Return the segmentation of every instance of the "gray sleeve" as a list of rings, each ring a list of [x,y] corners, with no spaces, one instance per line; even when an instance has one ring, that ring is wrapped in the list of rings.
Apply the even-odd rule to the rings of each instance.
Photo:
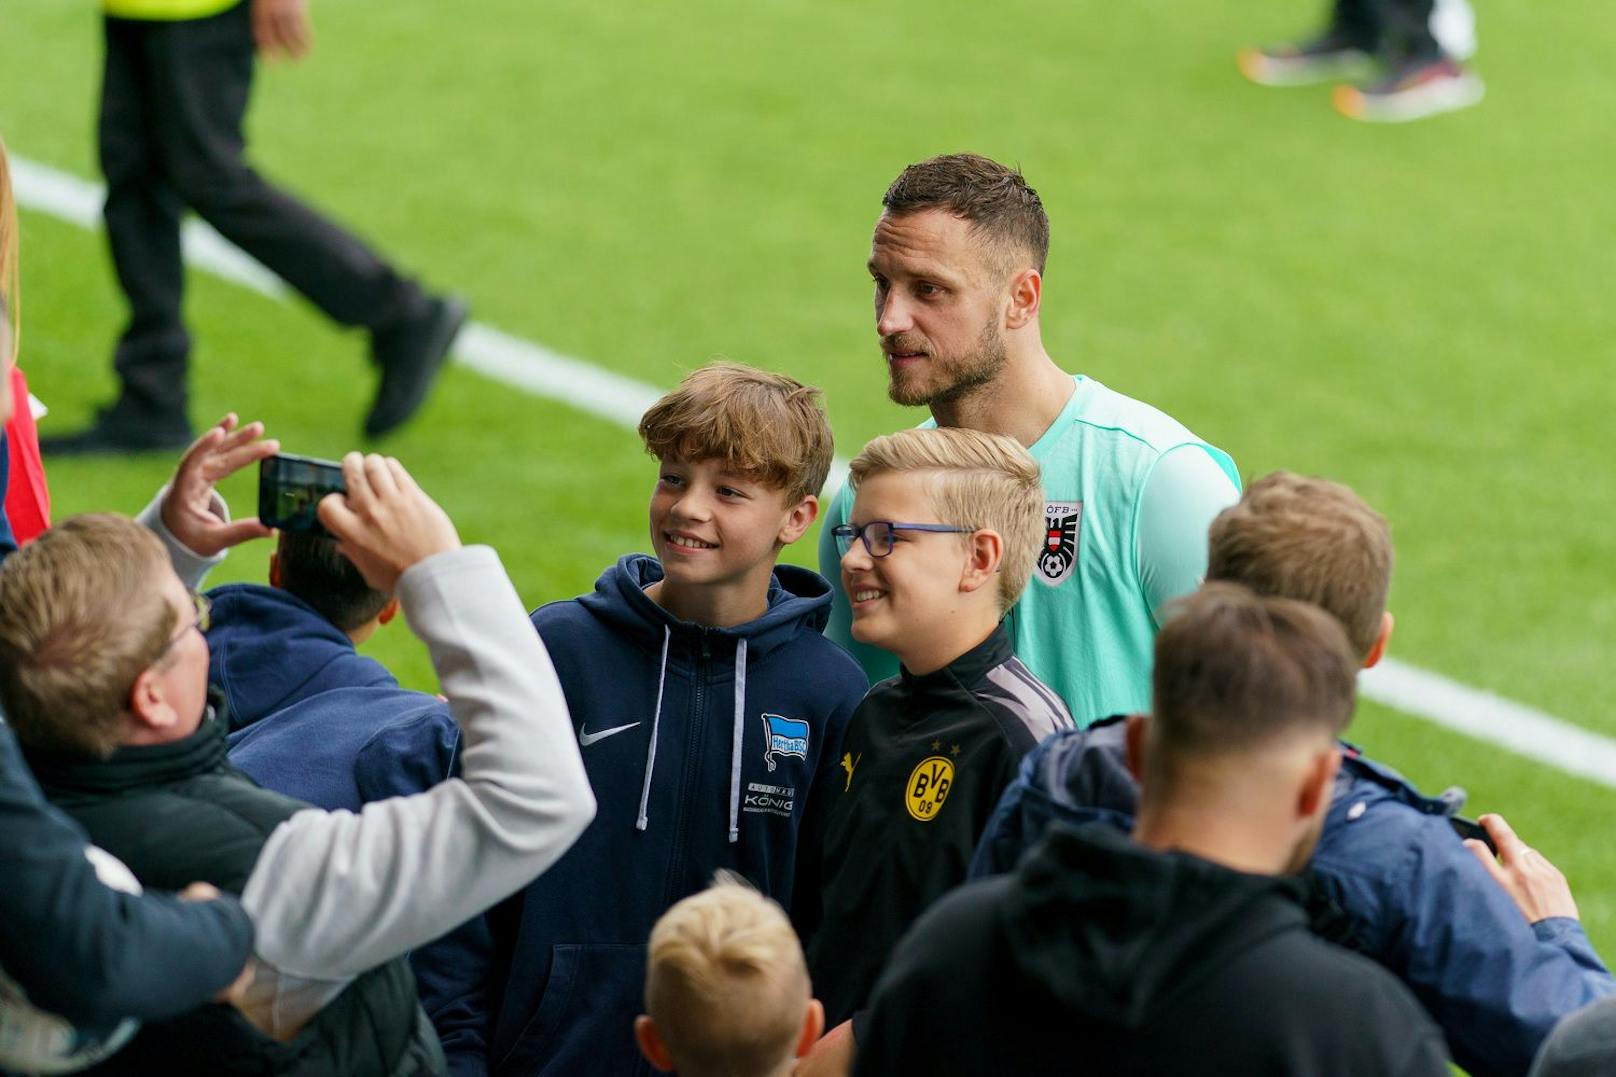
[[[1530,1072],[1530,1077],[1598,1077],[1616,1072],[1616,998],[1607,998],[1572,1014],[1561,1021],[1547,1039]]]
[[[1146,601],[1159,625],[1163,605],[1198,588],[1205,574],[1208,556],[1208,530],[1219,513],[1239,500],[1239,490],[1209,453],[1197,444],[1184,444],[1168,451],[1154,465],[1141,492],[1136,513],[1136,545],[1140,579]]]
[[[226,550],[209,557],[195,553],[185,546],[168,530],[161,517],[161,503],[170,488],[166,483],[135,518],[138,523],[152,531],[163,544],[176,573],[188,589],[199,590],[207,574],[225,559]],[[227,523],[231,518],[227,503],[218,492],[214,491],[212,497],[212,508],[215,515]]]
[[[302,810],[270,835],[241,898],[258,926],[257,954],[285,974],[329,980],[357,974],[440,936],[531,881],[562,855],[593,819],[595,803],[577,746],[562,690],[552,664],[495,552],[487,547],[470,547],[435,555],[404,572],[397,591],[409,623],[427,645],[452,713],[463,731],[462,775],[421,794],[368,803],[361,812]]]

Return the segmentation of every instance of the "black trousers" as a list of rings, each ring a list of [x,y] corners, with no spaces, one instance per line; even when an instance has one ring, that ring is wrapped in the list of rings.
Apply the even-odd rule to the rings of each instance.
[[[108,189],[104,213],[116,274],[131,308],[131,318],[117,345],[114,363],[123,388],[118,407],[139,414],[184,415],[187,401],[186,370],[190,341],[182,321],[183,274],[180,244],[181,215],[187,206],[342,325],[382,328],[416,312],[426,301],[417,284],[399,275],[363,243],[268,182],[246,163],[243,123],[256,63],[248,2],[209,18],[171,22],[105,18],[106,45],[99,128],[99,154]]]
[[[1440,59],[1445,53],[1432,31],[1432,18],[1436,0],[1334,0],[1330,28],[1353,39],[1364,51],[1380,55],[1391,62]]]

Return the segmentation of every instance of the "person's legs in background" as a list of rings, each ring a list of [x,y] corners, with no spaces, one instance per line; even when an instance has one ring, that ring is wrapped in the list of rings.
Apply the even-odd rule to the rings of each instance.
[[[1475,17],[1467,0],[1376,0],[1384,32],[1384,77],[1361,86],[1340,86],[1332,97],[1338,110],[1350,118],[1382,122],[1405,122],[1478,104],[1485,92],[1481,79],[1463,65],[1476,51]]]
[[[1317,36],[1292,44],[1242,50],[1237,59],[1241,70],[1251,81],[1270,86],[1292,86],[1370,76],[1378,62],[1381,75],[1360,86],[1338,86],[1333,99],[1338,110],[1352,118],[1388,122],[1412,120],[1476,103],[1483,95],[1482,81],[1462,65],[1476,51],[1475,15],[1467,0],[1335,0],[1326,29]]]
[[[115,272],[130,308],[130,318],[116,346],[114,364],[122,387],[119,399],[103,410],[89,431],[40,439],[44,452],[104,451],[108,449],[170,449],[188,446],[193,436],[187,417],[186,367],[191,342],[182,322],[183,274],[180,245],[181,201],[164,179],[156,149],[155,121],[149,89],[151,78],[150,36],[161,24],[106,17],[104,66],[98,137],[100,162],[107,184],[104,218]]]
[[[187,336],[179,316],[183,279],[179,247],[179,212],[187,204],[220,233],[274,272],[339,324],[370,329],[372,358],[380,368],[381,386],[364,425],[367,435],[385,434],[410,417],[423,401],[467,312],[462,301],[431,297],[380,259],[368,246],[263,179],[246,161],[243,126],[255,65],[249,0],[217,16],[172,22],[108,21],[107,82],[102,105],[102,154],[109,187],[107,218],[119,279],[132,306],[131,323],[119,345],[116,364],[124,388],[118,402],[87,431],[45,441],[47,452],[107,452],[188,445],[191,431],[185,417]]]

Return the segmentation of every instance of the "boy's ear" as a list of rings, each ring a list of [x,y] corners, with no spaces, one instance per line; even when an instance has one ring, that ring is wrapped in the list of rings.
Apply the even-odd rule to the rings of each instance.
[[[782,546],[789,545],[799,540],[811,526],[817,517],[819,509],[818,495],[808,494],[790,510],[785,523],[777,535],[777,543]]]
[[[1376,641],[1364,661],[1363,668],[1367,669],[1372,668],[1380,662],[1384,656],[1394,628],[1395,620],[1391,612],[1387,611],[1383,613],[1380,631]]]
[[[400,609],[399,601],[396,596],[388,600],[377,616],[378,623],[385,626],[395,619]]]
[[[1137,783],[1143,780],[1146,751],[1146,739],[1148,734],[1150,718],[1145,714],[1134,714],[1127,717],[1125,727],[1125,743],[1127,768]]]
[[[634,1033],[636,1042],[642,1054],[655,1070],[662,1072],[672,1072],[674,1068],[672,1057],[656,1029],[654,1021],[649,1015],[642,1014],[637,1017],[634,1024]]]
[[[1298,818],[1311,818],[1328,808],[1335,779],[1341,762],[1341,749],[1333,742],[1328,748],[1315,756],[1308,768],[1298,796],[1297,807]]]
[[[159,674],[154,668],[147,668],[137,677],[130,691],[127,708],[137,726],[145,729],[161,731],[177,721],[177,714],[165,698]]]
[[[268,573],[268,582],[271,587],[280,588],[281,584],[278,557],[278,552],[271,552],[269,556]]]
[[[801,1058],[807,1055],[824,1031],[825,1018],[823,1004],[817,999],[811,999],[808,1009],[805,1015],[803,1027],[796,1048],[794,1057]]]
[[[961,576],[960,589],[966,592],[973,592],[994,581],[1003,557],[1003,537],[993,529],[981,529],[966,537],[968,558]]]

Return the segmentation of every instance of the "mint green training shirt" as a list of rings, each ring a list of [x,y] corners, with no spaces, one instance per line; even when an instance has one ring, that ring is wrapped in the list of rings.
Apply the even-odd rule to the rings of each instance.
[[[1206,570],[1208,526],[1218,513],[1239,499],[1240,481],[1233,459],[1158,410],[1078,374],[1073,393],[1057,419],[1029,450],[1040,465],[1045,497],[1046,541],[1025,591],[1007,619],[1017,656],[1066,702],[1080,727],[1111,714],[1145,712],[1150,705],[1150,675],[1158,612],[1167,602],[1197,588]],[[873,683],[897,673],[895,656],[851,640],[849,605],[840,585],[839,554],[830,528],[848,520],[854,496],[846,485],[833,500],[820,536],[820,570],[833,584],[834,602],[827,635],[851,651]]]

